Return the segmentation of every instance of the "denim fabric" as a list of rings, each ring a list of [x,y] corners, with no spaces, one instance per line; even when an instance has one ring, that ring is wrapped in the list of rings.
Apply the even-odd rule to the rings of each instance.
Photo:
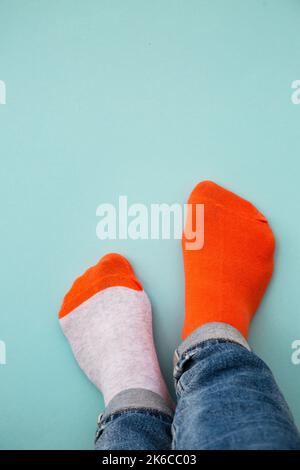
[[[114,413],[100,422],[96,435],[95,446],[96,450],[171,450],[171,429],[172,419],[170,416],[158,411],[139,408],[141,409],[129,409]]]
[[[185,351],[181,356],[174,372],[178,402],[173,423],[173,439],[172,448],[178,449],[300,449],[300,438],[287,405],[278,387],[270,370],[263,361],[254,354],[239,344],[215,339],[203,343],[190,350]]]
[[[170,416],[158,410],[142,408],[136,409],[123,409],[101,418],[95,441],[95,448],[99,450],[127,449],[166,450],[171,448],[180,450],[213,449],[300,449],[300,438],[287,405],[268,367],[255,354],[239,344],[220,339],[212,339],[193,346],[189,349],[181,350],[174,372],[174,377],[178,401],[173,422]]]

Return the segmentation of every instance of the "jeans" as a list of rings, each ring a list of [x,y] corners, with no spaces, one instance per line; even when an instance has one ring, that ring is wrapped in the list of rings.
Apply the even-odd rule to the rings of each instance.
[[[94,447],[98,450],[133,450],[148,450],[249,449],[300,449],[300,438],[291,414],[270,370],[264,362],[252,352],[246,340],[233,328],[225,324],[207,324],[195,331],[177,350],[174,377],[177,399],[175,412],[168,407],[159,396],[152,392],[141,389],[130,389],[121,393],[114,398],[100,418]]]

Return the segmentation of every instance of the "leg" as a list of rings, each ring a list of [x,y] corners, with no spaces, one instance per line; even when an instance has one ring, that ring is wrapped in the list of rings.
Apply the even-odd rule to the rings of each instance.
[[[269,369],[250,349],[246,339],[251,321],[260,303],[273,271],[274,237],[266,218],[249,202],[211,182],[202,182],[190,194],[187,221],[191,226],[196,204],[204,204],[205,222],[204,247],[200,250],[190,250],[185,235],[183,239],[183,250],[185,273],[185,318],[183,330],[183,342],[176,353],[175,379],[178,403],[174,419],[173,448],[181,449],[300,449],[300,440],[291,415]]]
[[[99,418],[98,430],[96,434],[95,445],[95,450],[167,450],[171,448],[171,435],[172,413],[163,400],[156,394],[147,390],[137,389],[130,389],[120,393],[112,400],[104,412]]]
[[[278,387],[270,370],[263,361],[252,352],[242,335],[234,328],[224,323],[208,323],[194,331],[178,349],[176,355],[178,361],[175,370],[175,378],[178,401],[173,424],[173,448],[180,449],[300,449],[300,438],[287,405]]]
[[[103,393],[106,410],[100,418],[96,439],[96,449],[150,449],[169,448],[171,444],[170,428],[173,414],[171,400],[161,373],[155,349],[152,332],[152,317],[150,301],[136,277],[130,264],[123,256],[111,254],[105,256],[94,266],[77,279],[65,297],[59,316],[62,329],[68,339],[77,362],[94,385]]]

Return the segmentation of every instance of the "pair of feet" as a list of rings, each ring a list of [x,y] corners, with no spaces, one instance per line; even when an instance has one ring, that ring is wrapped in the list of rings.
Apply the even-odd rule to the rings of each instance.
[[[60,324],[69,341],[75,357],[83,371],[103,394],[106,406],[118,393],[128,389],[147,389],[158,394],[170,405],[170,398],[159,365],[153,340],[151,304],[129,262],[120,254],[108,254],[76,280],[65,298],[59,314]],[[204,204],[204,246],[199,250],[189,250],[183,234],[183,250],[185,277],[185,316],[182,336],[183,340],[196,329],[209,322],[223,322],[231,325],[247,337],[249,327],[273,273],[274,237],[266,219],[251,203],[212,182],[206,181],[198,184],[189,196],[187,220],[191,216],[197,204]]]

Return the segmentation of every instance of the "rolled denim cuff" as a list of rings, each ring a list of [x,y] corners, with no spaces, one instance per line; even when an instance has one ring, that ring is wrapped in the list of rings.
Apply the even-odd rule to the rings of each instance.
[[[206,341],[215,339],[220,340],[236,343],[251,351],[251,349],[248,343],[244,337],[237,329],[230,325],[226,323],[220,322],[210,322],[203,325],[192,332],[179,346],[176,350],[174,354],[174,366],[176,365],[180,358],[188,351],[192,349],[198,345]]]
[[[109,417],[114,414],[131,410],[139,410],[154,411],[166,414],[172,418],[174,413],[171,407],[166,403],[162,397],[153,391],[141,388],[132,388],[124,390],[116,395],[108,404],[103,413],[100,414],[98,418],[98,424],[102,423]]]

